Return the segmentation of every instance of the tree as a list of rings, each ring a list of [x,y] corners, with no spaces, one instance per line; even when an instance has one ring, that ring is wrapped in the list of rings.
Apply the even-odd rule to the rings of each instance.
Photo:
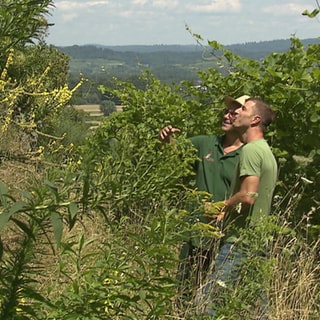
[[[102,113],[106,116],[110,115],[112,112],[116,111],[115,103],[113,101],[109,100],[103,100],[100,104],[100,109]]]
[[[143,122],[150,135],[155,135],[157,129],[168,123],[173,123],[191,136],[196,134],[207,133],[218,130],[219,126],[218,121],[223,95],[239,96],[243,94],[248,94],[252,96],[259,96],[270,103],[277,113],[277,118],[267,134],[280,165],[279,184],[275,194],[283,199],[281,204],[285,210],[291,198],[286,195],[293,190],[300,194],[301,198],[292,216],[292,220],[299,220],[305,215],[309,215],[314,225],[312,231],[316,232],[319,220],[314,213],[319,209],[320,197],[320,184],[318,169],[320,162],[319,124],[320,120],[319,91],[316,85],[319,81],[320,44],[312,44],[305,48],[299,39],[292,37],[291,46],[287,52],[279,53],[272,53],[261,61],[246,59],[234,54],[215,41],[208,41],[212,51],[213,64],[218,66],[199,73],[202,91],[195,87],[192,82],[184,82],[176,88],[176,93],[156,98],[159,89],[154,89],[153,98],[145,97],[151,86],[147,85],[148,89],[144,92],[135,88],[130,84],[121,84],[117,90],[110,90],[121,99],[121,104],[126,106],[126,116],[136,114],[129,122],[138,126]],[[179,107],[170,100],[174,97],[183,97]],[[157,119],[161,119],[162,123],[158,123]]]
[[[49,25],[44,16],[49,13],[50,6],[53,6],[54,0],[1,0],[0,3],[0,60],[0,65],[4,64],[6,55],[11,48],[19,49],[24,47],[27,44],[31,43],[35,40],[43,39]]]
[[[0,60],[1,80],[0,85],[2,90],[0,96],[1,105],[0,112],[3,118],[1,139],[5,150],[14,145],[13,141],[9,145],[8,140],[16,141],[15,151],[21,147],[20,152],[25,154],[37,152],[39,135],[47,139],[54,139],[53,129],[61,111],[68,103],[77,87],[82,83],[82,79],[71,89],[66,85],[69,65],[69,57],[55,48],[45,44],[44,39],[48,26],[45,15],[49,13],[49,8],[54,5],[52,0],[34,0],[22,1],[0,0],[1,5],[0,14]]]

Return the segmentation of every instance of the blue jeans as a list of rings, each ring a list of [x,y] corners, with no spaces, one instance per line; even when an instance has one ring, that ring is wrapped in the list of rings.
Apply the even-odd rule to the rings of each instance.
[[[195,303],[200,308],[205,308],[204,312],[211,315],[215,315],[214,307],[212,303],[218,295],[220,291],[226,288],[231,284],[234,284],[239,278],[239,271],[244,258],[245,258],[245,254],[237,248],[236,244],[230,243],[226,243],[222,245],[214,264],[213,271],[209,274],[205,282],[196,294]]]
[[[201,278],[206,277],[209,267],[212,263],[212,252],[209,250],[202,250],[202,248],[195,247],[190,241],[188,242],[184,242],[181,249],[179,258],[180,262],[178,267],[177,278],[179,285],[179,291],[183,296],[191,298],[193,291],[194,287],[198,287]]]

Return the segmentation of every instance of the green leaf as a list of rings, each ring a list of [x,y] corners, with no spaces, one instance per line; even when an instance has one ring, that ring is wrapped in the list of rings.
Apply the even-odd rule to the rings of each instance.
[[[0,194],[1,196],[6,194],[8,193],[8,189],[5,183],[1,181],[0,182]]]
[[[29,192],[24,190],[18,190],[19,194],[26,199],[31,200],[33,197],[32,193]]]
[[[62,238],[63,230],[63,223],[61,215],[57,212],[56,211],[52,211],[50,214],[50,218],[52,225],[55,239],[58,245],[60,244]]]
[[[12,218],[12,220],[23,232],[29,236],[29,238],[31,238],[35,240],[36,240],[32,231],[29,227],[29,225],[22,221],[14,218]]]
[[[79,253],[80,253],[83,247],[85,242],[84,241],[84,235],[82,234],[79,241]]]
[[[79,210],[77,203],[73,202],[71,202],[68,207],[69,213],[69,230],[71,230],[75,224],[77,218],[77,214]]]
[[[56,193],[58,192],[58,188],[56,186],[55,187],[53,183],[48,180],[45,180],[44,183],[52,192]]]
[[[72,201],[69,205],[69,211],[71,218],[73,218],[77,215],[78,211],[78,207],[77,203],[73,202]]]
[[[316,113],[313,113],[311,116],[310,121],[314,123],[318,122],[320,120],[320,116]]]
[[[7,202],[6,195],[8,193],[8,189],[6,185],[6,184],[1,181],[0,182],[0,196],[1,204],[6,207],[7,206]]]
[[[28,288],[28,297],[31,298],[36,301],[42,302],[46,305],[52,307],[54,307],[54,305],[45,297],[34,290],[33,290],[30,288]]]
[[[318,9],[314,9],[311,13],[307,10],[306,9],[303,13],[302,11],[302,15],[308,16],[310,18],[314,18],[319,14],[320,10]]]
[[[303,72],[301,76],[301,80],[303,80],[307,82],[312,82],[313,80],[313,79],[309,71],[307,72]]]
[[[4,227],[7,223],[10,218],[11,215],[10,214],[8,211],[4,211],[0,213],[0,233]]]
[[[143,290],[139,290],[139,296],[141,300],[145,300],[146,298],[146,292]]]
[[[10,215],[11,215],[24,209],[26,205],[26,203],[22,201],[16,201],[12,206],[9,211]]]
[[[0,214],[0,233],[5,226],[9,220],[12,215],[17,212],[22,210],[25,206],[25,203],[21,201],[16,201],[8,211],[4,211],[1,213]]]

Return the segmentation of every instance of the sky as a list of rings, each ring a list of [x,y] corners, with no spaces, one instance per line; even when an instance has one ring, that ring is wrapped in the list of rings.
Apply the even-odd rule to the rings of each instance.
[[[320,21],[303,16],[302,12],[306,10],[312,11],[316,6],[316,0],[56,0],[48,18],[49,22],[55,24],[49,28],[49,34],[45,42],[58,46],[63,46],[95,44],[115,46],[120,45],[164,45],[175,44],[182,45],[195,43],[191,33],[198,34],[206,41],[214,40],[224,45],[284,39],[289,39],[293,34],[300,39],[317,38],[320,34]]]

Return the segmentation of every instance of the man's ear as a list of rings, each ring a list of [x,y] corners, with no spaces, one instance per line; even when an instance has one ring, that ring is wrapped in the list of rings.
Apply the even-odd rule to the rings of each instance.
[[[259,125],[261,122],[261,116],[259,115],[254,115],[253,119],[252,120],[252,124],[255,126]]]

